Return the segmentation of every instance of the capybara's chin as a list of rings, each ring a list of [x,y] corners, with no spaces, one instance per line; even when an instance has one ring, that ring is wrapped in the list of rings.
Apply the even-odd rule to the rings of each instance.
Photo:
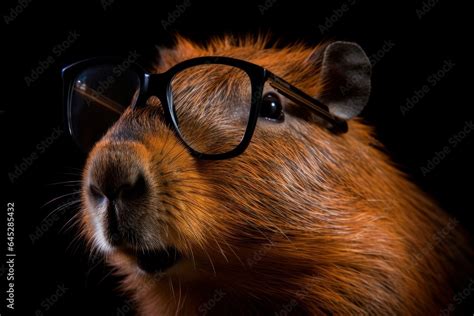
[[[222,55],[245,60],[264,67],[302,90],[328,104],[332,114],[348,122],[349,132],[342,134],[334,133],[312,112],[299,106],[270,86],[265,86],[264,93],[282,104],[283,112],[278,119],[259,118],[249,146],[243,153],[230,159],[206,160],[194,157],[165,121],[160,101],[150,100],[145,107],[126,110],[90,152],[83,175],[83,231],[92,248],[100,251],[123,278],[123,286],[134,299],[140,314],[147,315],[228,315],[374,314],[433,315],[443,310],[472,275],[472,251],[459,223],[444,212],[392,165],[372,135],[372,130],[355,117],[367,102],[370,89],[370,63],[358,45],[346,42],[326,43],[313,48],[299,44],[287,47],[270,47],[262,40],[227,38],[213,41],[204,47],[178,37],[176,47],[161,49],[155,72],[161,73],[180,62],[194,57]],[[193,105],[186,114],[197,122],[192,141],[198,148],[206,148],[203,133],[219,133],[233,138],[231,125],[215,123],[224,105],[236,110],[232,113],[239,115],[239,80],[211,80],[219,73],[210,66],[205,78],[195,75],[175,83]],[[213,95],[190,95],[196,87]]]

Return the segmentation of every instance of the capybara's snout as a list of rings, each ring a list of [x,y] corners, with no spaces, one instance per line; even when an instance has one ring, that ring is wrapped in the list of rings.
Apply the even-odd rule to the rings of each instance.
[[[86,172],[83,191],[92,211],[91,215],[103,232],[106,241],[115,246],[137,242],[138,234],[134,233],[139,225],[139,216],[143,212],[151,193],[151,185],[146,169],[148,156],[145,147],[138,143],[129,141],[127,142],[99,144],[95,149],[88,163],[88,167]]]

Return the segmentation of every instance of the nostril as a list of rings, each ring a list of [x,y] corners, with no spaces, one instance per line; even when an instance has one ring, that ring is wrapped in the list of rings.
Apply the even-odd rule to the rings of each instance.
[[[122,200],[131,200],[136,199],[140,197],[145,194],[147,189],[146,186],[146,182],[144,176],[140,173],[133,184],[126,184],[122,185],[119,189],[119,195]]]
[[[88,187],[88,194],[91,200],[98,204],[103,202],[118,203],[132,201],[134,201],[144,196],[148,190],[148,185],[145,177],[142,172],[138,172],[134,175],[127,175],[123,174],[119,176],[111,177],[105,177],[91,181]]]

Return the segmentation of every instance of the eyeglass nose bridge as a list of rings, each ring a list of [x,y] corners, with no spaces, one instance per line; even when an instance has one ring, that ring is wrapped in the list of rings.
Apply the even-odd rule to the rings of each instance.
[[[170,126],[179,138],[182,138],[179,131],[178,126],[175,115],[171,113],[173,111],[170,106],[172,105],[172,94],[168,91],[170,88],[170,77],[169,73],[152,74],[146,73],[143,76],[141,90],[136,102],[132,107],[132,111],[134,109],[143,108],[147,106],[147,102],[150,97],[156,97],[159,99],[164,113],[165,119]]]
[[[145,107],[148,99],[153,96],[156,96],[164,107],[168,105],[170,100],[167,99],[169,94],[167,92],[169,79],[168,81],[166,74],[153,74],[145,73],[143,76],[139,95],[136,102],[132,108],[138,108]]]

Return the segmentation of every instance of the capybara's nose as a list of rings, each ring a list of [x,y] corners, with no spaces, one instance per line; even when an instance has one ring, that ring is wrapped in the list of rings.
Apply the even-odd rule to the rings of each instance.
[[[109,203],[113,203],[117,204],[122,203],[126,203],[140,198],[147,192],[147,184],[143,174],[139,173],[138,175],[123,174],[112,181],[93,181],[99,184],[89,184],[89,188],[92,198],[98,200],[95,202],[100,202],[104,199],[107,199]]]
[[[108,233],[111,242],[114,243],[121,240],[123,235],[122,230],[125,230],[130,220],[136,217],[136,212],[145,202],[150,189],[150,184],[147,178],[145,169],[148,161],[148,153],[142,144],[131,142],[124,143],[108,143],[98,146],[91,152],[87,166],[87,171],[85,175],[84,188],[87,192],[90,201],[97,212],[105,212],[105,229]]]

